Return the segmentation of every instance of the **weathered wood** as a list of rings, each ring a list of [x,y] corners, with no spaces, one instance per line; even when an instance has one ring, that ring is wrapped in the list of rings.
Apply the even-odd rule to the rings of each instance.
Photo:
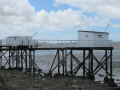
[[[85,57],[86,55],[85,50],[83,50],[83,78],[85,75]]]
[[[60,60],[59,49],[58,51],[58,55],[57,53],[58,57],[57,55],[58,59],[58,75],[60,75]]]
[[[106,73],[110,75],[110,73],[106,71],[105,66],[104,68],[105,63],[105,59],[101,64],[95,56],[93,56],[94,60],[99,64],[99,68],[98,66],[99,69],[94,72],[94,76],[102,67],[106,72]],[[109,60],[109,59],[110,58],[106,59]],[[110,55],[110,57],[111,57],[111,56]]]
[[[25,68],[27,72],[28,68],[27,65],[28,67],[27,62],[27,50],[25,50]]]
[[[107,63],[108,60],[107,53],[108,55],[107,50],[105,50],[105,54],[106,60],[105,59],[106,64],[105,69],[106,67],[106,78],[108,78],[108,73],[107,75],[108,69],[108,61]]]
[[[71,68],[70,73],[72,77],[73,75],[73,65],[72,54],[73,52],[71,48],[70,57],[70,61],[71,59],[70,64],[70,70]]]
[[[80,71],[78,70],[82,70],[82,76],[88,75],[89,78],[93,78],[96,73],[100,71],[101,67],[106,72],[106,76],[112,78],[112,53],[113,47],[80,47],[73,47],[55,48],[36,48],[20,46],[20,47],[13,48],[11,47],[7,49],[8,48],[0,48],[1,51],[2,49],[2,58],[5,58],[6,61],[4,65],[6,68],[7,64],[8,66],[14,68],[14,65],[11,64],[15,62],[16,60],[16,67],[20,68],[25,68],[25,71],[28,71],[28,68],[30,76],[33,70],[33,76],[35,76],[35,72],[38,70],[40,70],[40,68],[37,64],[35,60],[35,51],[38,50],[57,50],[57,51],[54,58],[51,66],[49,71],[50,75],[56,68],[59,76],[62,70],[63,75],[67,75],[70,74],[71,76],[75,75]],[[98,60],[94,54],[93,50],[105,50],[105,53],[100,61]],[[74,54],[75,49],[76,50],[82,51],[83,59],[81,58],[77,58]],[[67,68],[68,67],[67,62],[71,63],[70,64],[70,73],[68,73]],[[94,61],[97,62],[97,66],[95,68],[93,63]],[[110,67],[108,67],[108,66],[109,63],[108,62],[110,59]],[[110,50],[110,56],[107,51],[107,50]],[[86,64],[88,60],[88,67]],[[6,55],[7,51],[9,56]],[[6,53],[3,53],[3,51],[6,51]],[[108,68],[111,70],[109,71],[108,72]],[[70,59],[69,61],[67,60],[68,58]],[[68,54],[67,51],[70,51]],[[86,52],[87,50],[88,52],[88,53]],[[69,54],[70,58],[68,56]],[[56,61],[57,63],[57,64],[55,63]]]
[[[49,72],[51,72],[53,66],[58,53],[58,51],[57,51],[53,61],[50,69]]]
[[[110,60],[110,79],[112,79],[112,50],[110,50],[110,57],[111,55]]]
[[[64,54],[64,50],[62,50],[62,54],[63,66],[62,64],[63,68],[63,77],[65,74],[65,61]]]

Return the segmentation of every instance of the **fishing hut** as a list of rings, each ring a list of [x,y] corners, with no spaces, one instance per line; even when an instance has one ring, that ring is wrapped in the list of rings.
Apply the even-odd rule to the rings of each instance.
[[[76,76],[81,69],[82,71],[82,76],[85,77],[87,76],[88,78],[93,79],[94,79],[94,76],[102,69],[105,71],[106,75],[105,80],[112,79],[112,51],[113,49],[112,44],[108,37],[109,35],[110,34],[106,32],[86,31],[78,31],[78,40],[35,40],[28,36],[20,36],[7,37],[5,41],[6,41],[6,43],[1,45],[0,47],[1,54],[0,58],[1,62],[1,68],[4,69],[6,68],[11,69],[17,69],[25,71],[29,73],[30,76],[33,72],[34,77],[36,72],[40,72],[41,70],[39,66],[39,63],[36,62],[35,56],[36,54],[35,53],[36,51],[51,50],[55,50],[56,52],[47,75],[53,75],[51,74],[55,71],[57,76],[61,75],[65,76],[67,75],[72,76]],[[95,50],[102,51],[103,51],[103,55],[100,60],[95,56],[94,51],[97,51]],[[81,57],[83,58],[77,58],[74,53],[75,51],[79,51],[82,56]],[[96,62],[96,64],[93,63]],[[14,47],[15,45],[15,49]],[[4,58],[4,62],[3,60]]]
[[[110,42],[109,37],[109,33],[108,32],[104,32],[90,31],[78,31],[78,37],[79,43],[82,48],[82,46],[85,47],[110,47],[110,43],[108,42]]]
[[[31,38],[33,37],[31,36],[10,36],[12,37],[7,37],[6,40],[6,45],[11,46],[31,46],[35,47],[35,46],[37,42]]]

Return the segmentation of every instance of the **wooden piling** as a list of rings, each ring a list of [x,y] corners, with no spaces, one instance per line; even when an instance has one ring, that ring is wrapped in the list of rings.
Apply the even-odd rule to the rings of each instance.
[[[72,48],[70,54],[71,60],[71,64],[70,62],[71,71],[70,69],[71,75],[72,77],[73,75],[73,65],[72,54],[73,53]]]
[[[111,55],[110,60],[110,79],[112,79],[112,50],[110,50],[110,57]]]
[[[23,53],[21,49],[21,68],[23,71]]]
[[[106,67],[105,65],[106,69],[106,78],[108,78],[108,72],[107,74],[108,70],[108,61],[107,50],[105,50],[105,56],[106,60],[105,58]]]
[[[60,55],[59,51],[59,49],[57,53],[58,61],[58,75],[60,75],[60,56],[59,53]]]
[[[77,75],[80,69],[84,69],[81,71],[83,71],[82,76],[88,75],[88,77],[93,79],[94,77],[100,70],[101,69],[105,70],[106,74],[106,76],[111,78],[112,80],[112,52],[113,48],[111,47],[80,47],[58,48],[31,48],[23,46],[22,47],[10,48],[0,48],[2,51],[6,51],[3,55],[6,61],[4,67],[11,67],[12,64],[11,63],[13,59],[13,65],[16,60],[16,64],[15,67],[21,68],[25,68],[25,71],[28,71],[30,76],[33,70],[33,76],[35,76],[35,74],[36,70],[40,70],[36,63],[35,58],[35,51],[38,50],[57,50],[56,54],[53,61],[49,71],[49,72],[51,75],[53,71],[57,69],[58,75],[62,74],[61,73],[60,71],[62,71],[63,75],[68,75],[67,67],[67,62],[71,63],[70,64],[70,69],[69,73],[71,76],[76,75]],[[101,60],[98,59],[100,58],[95,57],[93,50],[105,50],[105,53]],[[80,59],[75,56],[74,53],[75,50],[80,51],[82,51],[83,55],[82,53],[83,60],[82,61],[80,57]],[[70,54],[70,59],[71,60],[67,61],[67,58]],[[97,64],[96,68],[93,63],[95,61]],[[108,66],[109,63],[108,62],[110,59],[110,67],[108,67]],[[110,56],[107,51],[107,50],[110,50]],[[88,67],[86,64],[88,60]],[[76,62],[76,65],[72,63],[75,62]],[[67,50],[71,52],[67,53]],[[108,72],[108,68],[111,70],[109,71]],[[87,52],[88,50],[88,56],[87,54],[86,50]],[[57,59],[57,64],[55,63],[56,61]],[[7,55],[6,53],[7,51],[8,51]],[[12,66],[13,68],[14,66],[14,65]],[[6,56],[4,55],[6,54]],[[7,56],[8,55],[10,56]]]
[[[27,65],[27,50],[25,50],[25,66],[26,72],[28,70]]]
[[[64,54],[64,50],[62,50],[62,56],[63,64],[62,62],[63,70],[63,77],[65,74],[65,63]]]
[[[85,75],[85,50],[83,50],[83,78]]]
[[[35,70],[36,72],[35,63],[35,49],[33,52],[33,75],[35,78]]]
[[[10,53],[11,55],[11,50],[9,48],[9,58],[8,65],[9,63],[9,68],[11,68],[10,61],[11,63],[11,57]]]
[[[31,50],[29,50],[29,75],[31,75]]]
[[[65,75],[69,74],[67,72],[67,50],[65,50]]]

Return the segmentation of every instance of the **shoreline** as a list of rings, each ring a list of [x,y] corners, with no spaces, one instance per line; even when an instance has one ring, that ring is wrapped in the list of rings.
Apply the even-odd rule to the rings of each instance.
[[[96,82],[93,80],[88,79],[84,79],[81,77],[73,77],[65,76],[55,77],[41,76],[40,78],[40,76],[33,78],[33,77],[28,75],[23,72],[15,70],[11,71],[13,70],[0,70],[0,74],[3,80],[2,82],[6,83],[5,84],[4,86],[0,81],[0,88],[1,88],[0,90],[17,90],[15,89],[20,90],[115,90],[111,88],[113,87],[107,86],[109,85],[105,83],[103,84]]]

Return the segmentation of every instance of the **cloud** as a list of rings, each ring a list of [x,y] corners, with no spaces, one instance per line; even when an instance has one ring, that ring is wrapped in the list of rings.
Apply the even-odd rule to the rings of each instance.
[[[113,24],[113,27],[119,29],[120,29],[120,24]]]
[[[34,15],[35,10],[34,7],[32,7],[28,1],[29,0],[18,0],[20,1],[14,0],[0,0],[0,24],[20,24],[24,22],[24,23],[27,22],[28,24],[28,20],[31,21],[32,21],[32,18]]]
[[[82,11],[92,13],[92,12],[96,12],[97,14],[102,16],[106,16],[110,18],[120,18],[120,11],[119,13],[120,9],[120,0],[55,0],[55,4],[53,5],[58,6],[61,4],[68,4],[74,7],[77,7],[81,9]]]
[[[0,0],[0,31],[1,37],[4,37],[14,35],[32,35],[32,34],[34,30],[33,28],[36,28],[40,30],[38,31],[48,31],[65,30],[69,30],[74,28],[83,29],[88,29],[89,26],[96,26],[103,27],[107,25],[105,24],[111,23],[108,18],[104,17],[105,18],[97,16],[93,17],[88,17],[85,15],[79,10],[73,10],[70,8],[66,10],[51,11],[47,12],[47,11],[43,9],[37,12],[33,6],[32,7],[28,0]],[[73,0],[69,0],[71,1]]]
[[[34,24],[44,30],[67,30],[69,29],[79,27],[77,28],[84,29],[89,27],[87,26],[104,26],[102,27],[106,26],[106,24],[110,23],[109,19],[107,18],[100,17],[96,16],[92,18],[93,17],[87,17],[86,15],[82,14],[82,12],[78,10],[73,10],[70,8],[66,10],[61,11],[63,10],[56,11],[58,12],[52,11],[51,10],[48,14],[48,12],[44,10],[41,10],[39,13],[38,11],[36,15],[35,22],[37,24]]]

